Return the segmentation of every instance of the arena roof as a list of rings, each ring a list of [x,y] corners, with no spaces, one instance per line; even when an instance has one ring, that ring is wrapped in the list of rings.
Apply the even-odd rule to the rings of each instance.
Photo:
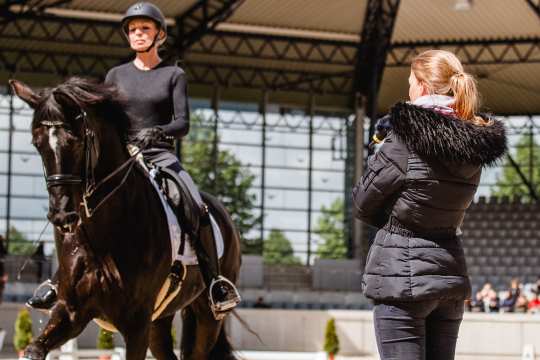
[[[262,91],[267,91],[271,102],[304,107],[311,94],[319,107],[352,110],[359,93],[380,112],[384,112],[396,101],[406,97],[410,61],[417,53],[430,48],[444,48],[455,52],[465,64],[467,70],[477,76],[485,109],[500,114],[540,114],[540,0],[333,0],[154,0],[168,18],[170,33],[166,56],[179,57],[190,78],[190,95],[210,99],[217,85],[221,87],[220,98],[232,101],[260,101]],[[103,76],[108,68],[129,59],[130,53],[119,30],[118,20],[132,1],[86,0],[7,0],[0,7],[0,79],[4,84],[8,77],[17,77],[37,85],[49,85],[68,75]]]

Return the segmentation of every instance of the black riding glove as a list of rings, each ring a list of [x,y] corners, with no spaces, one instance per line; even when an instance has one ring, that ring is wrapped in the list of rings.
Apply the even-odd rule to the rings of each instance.
[[[146,149],[151,147],[155,145],[161,141],[164,141],[166,137],[164,132],[161,128],[157,127],[152,127],[150,128],[144,128],[139,131],[135,136],[133,140],[134,145],[138,146],[141,149]]]
[[[378,139],[378,141],[381,142],[383,141],[387,134],[391,129],[392,127],[390,121],[390,117],[389,115],[385,115],[385,116],[377,120],[375,127],[375,135],[377,138],[376,143]]]
[[[373,151],[375,144],[381,144],[389,131],[390,131],[392,127],[390,121],[390,115],[386,115],[383,117],[378,119],[375,125],[375,131],[370,143],[368,144],[368,148]]]

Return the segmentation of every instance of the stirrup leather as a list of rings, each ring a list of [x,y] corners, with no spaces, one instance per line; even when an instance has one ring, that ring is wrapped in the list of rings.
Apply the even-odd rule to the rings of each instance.
[[[241,297],[235,285],[231,281],[221,275],[214,279],[213,279],[209,289],[209,296],[210,306],[215,319],[217,320],[221,320],[234,308],[240,303]],[[225,282],[228,286],[228,287],[233,289],[234,293],[234,297],[225,301],[216,303],[213,297],[213,292],[214,286],[221,282]]]

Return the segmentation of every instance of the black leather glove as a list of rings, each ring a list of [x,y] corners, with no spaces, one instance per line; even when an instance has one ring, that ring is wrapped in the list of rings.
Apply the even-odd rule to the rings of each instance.
[[[138,146],[141,149],[145,149],[149,148],[153,146],[159,142],[165,140],[165,133],[161,128],[157,127],[150,128],[144,128],[139,131],[135,136],[133,140],[134,145]]]
[[[385,116],[381,118],[376,122],[375,129],[375,136],[376,136],[378,140],[382,142],[392,127],[390,121],[390,117],[389,115],[385,115]]]
[[[375,131],[370,143],[368,144],[368,148],[373,151],[375,144],[379,144],[383,142],[385,137],[392,127],[390,121],[390,115],[386,115],[378,119],[375,125]]]

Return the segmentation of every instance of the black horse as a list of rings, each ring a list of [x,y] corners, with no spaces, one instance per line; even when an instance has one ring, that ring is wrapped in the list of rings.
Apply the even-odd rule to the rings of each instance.
[[[42,90],[38,93],[19,81],[11,80],[10,84],[14,92],[34,109],[32,128],[32,142],[42,157],[49,194],[49,208],[48,217],[55,226],[55,238],[59,261],[59,278],[58,301],[52,310],[50,319],[42,333],[25,349],[25,358],[42,360],[50,350],[77,336],[93,318],[103,319],[114,325],[125,339],[127,360],[144,359],[148,346],[157,359],[176,359],[172,347],[171,326],[176,311],[182,308],[183,326],[181,349],[182,359],[234,359],[231,346],[227,339],[222,321],[215,320],[208,303],[208,292],[197,266],[188,266],[182,290],[155,321],[151,320],[156,297],[171,268],[171,246],[166,218],[159,198],[149,181],[126,149],[125,136],[128,129],[128,119],[123,109],[121,98],[114,87],[79,78],[72,78],[55,88]],[[241,261],[239,235],[229,215],[220,202],[210,195],[202,194],[224,237],[225,249],[221,264],[222,273],[233,282],[237,279]]]

